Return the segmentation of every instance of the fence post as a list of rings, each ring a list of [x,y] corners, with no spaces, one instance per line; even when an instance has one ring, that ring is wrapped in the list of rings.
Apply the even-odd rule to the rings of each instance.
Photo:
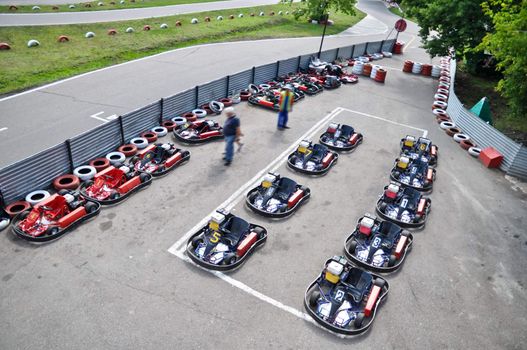
[[[386,40],[382,40],[381,43],[380,49],[379,52],[383,52],[383,48],[385,41]]]
[[[355,45],[352,45],[351,50],[351,57],[349,58],[354,58],[355,57],[354,54],[355,49]]]
[[[65,141],[65,142],[67,149],[68,153],[68,157],[70,164],[70,173],[73,173],[74,167],[75,167],[74,164],[72,152],[71,147],[71,143],[70,139],[69,139]]]
[[[254,84],[255,80],[255,75],[256,67],[253,66],[252,69],[252,74],[251,83]]]
[[[339,54],[340,52],[340,48],[341,47],[337,48],[336,57],[337,60],[340,56]]]
[[[119,116],[118,120],[119,120],[120,131],[121,139],[121,143],[124,145],[126,141],[125,142],[125,138],[124,127],[123,120],[122,116]]]
[[[161,126],[163,122],[164,108],[164,98],[161,98],[160,101],[160,105],[161,113],[160,111],[159,122]]]
[[[227,75],[226,78],[226,88],[225,97],[228,97],[229,96],[230,86],[230,75]]]
[[[195,107],[196,109],[199,108],[199,99],[198,101],[199,95],[199,87],[198,84],[195,88]]]
[[[367,42],[363,53],[362,55],[364,55],[368,53],[368,50],[369,42]]]
[[[300,69],[301,57],[299,54],[297,61],[297,67],[296,72],[299,72]]]
[[[280,63],[279,59],[276,63],[276,68],[275,77],[276,79],[279,75]]]

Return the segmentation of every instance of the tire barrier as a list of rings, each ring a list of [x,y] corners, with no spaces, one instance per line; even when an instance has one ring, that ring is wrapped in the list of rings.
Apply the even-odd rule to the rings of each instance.
[[[439,78],[439,81],[442,82],[450,84],[450,78],[445,76],[443,76]]]
[[[381,66],[379,65],[373,65],[371,70],[370,77],[371,79],[375,79],[377,72],[377,70],[381,68]]]
[[[34,47],[40,46],[40,42],[34,39],[32,39],[27,42],[27,45],[29,48]]]
[[[174,123],[175,123],[176,126],[183,125],[187,122],[187,118],[183,116],[184,117],[175,117],[170,120]],[[191,113],[190,112],[191,116],[195,116],[193,115],[195,114]],[[187,114],[189,114],[188,112]]]
[[[75,7],[75,5],[73,4],[71,4],[67,7],[70,9],[74,9]]]
[[[34,11],[38,11],[42,9],[38,6],[33,6],[32,9]]]
[[[67,42],[69,41],[69,37],[65,35],[60,35],[57,40],[58,42],[62,43]]]
[[[372,68],[373,68],[371,64],[367,63],[365,65],[364,63],[363,71],[363,75],[366,76],[370,76]]]
[[[201,105],[199,109],[201,109],[205,111],[206,111],[207,115],[210,115],[215,114],[210,107],[208,103],[206,104]]]
[[[449,94],[449,90],[442,88],[438,88],[437,91],[438,94],[441,94],[447,96],[448,99]]]
[[[197,18],[193,18],[191,21],[191,24],[198,24],[199,22]]]
[[[427,64],[423,64],[422,67],[421,74],[424,76],[431,76],[432,66],[432,65]]]
[[[219,21],[223,20],[223,17],[222,16],[218,16],[216,19]]]
[[[206,22],[210,22],[211,21],[210,16],[209,18],[208,16],[204,18],[205,23]]]
[[[168,28],[168,24],[164,23],[163,22],[160,26],[160,29],[167,29]]]
[[[27,196],[26,194],[25,201],[27,202],[32,206],[34,206],[40,202],[50,197],[50,193],[48,191],[42,190],[37,190],[32,192],[30,192]]]
[[[401,54],[403,53],[403,49],[404,43],[402,42],[396,42],[394,45],[393,50],[393,54]]]
[[[149,25],[144,25],[143,30],[144,31],[150,31],[151,30],[151,26]]]
[[[123,145],[118,148],[118,152],[119,152],[125,155],[125,157],[130,157],[136,154],[138,150],[137,146],[132,144],[125,144],[127,145]]]
[[[352,69],[352,73],[356,75],[362,75],[363,73],[364,67],[364,63],[360,61],[356,61]]]
[[[455,141],[459,143],[462,141],[469,141],[470,139],[470,137],[468,135],[460,133],[453,135],[454,142]]]
[[[447,112],[446,111],[446,110],[440,108],[436,108],[432,110],[433,114],[437,116],[435,117],[444,116],[449,117]]]
[[[116,35],[117,33],[116,29],[109,29],[107,33],[107,35]]]
[[[385,82],[387,71],[383,68],[382,67],[377,70],[376,75],[374,79],[376,82],[383,83]]]
[[[439,124],[443,122],[449,122],[452,120],[447,116],[436,116],[436,120]]]
[[[143,132],[140,136],[144,138],[149,142],[147,143],[152,143],[156,141],[158,137],[156,133],[151,131],[146,131],[148,132]]]
[[[127,33],[133,33],[134,31],[135,30],[131,27],[129,27],[124,31]]]
[[[85,6],[83,7],[87,8],[91,8],[93,6],[89,3],[87,3],[83,5]]]
[[[433,106],[432,104],[432,109],[434,109],[438,108],[443,110],[447,110],[446,109],[448,105],[447,103],[442,101],[436,101],[438,100],[434,101]]]
[[[214,113],[218,115],[222,112],[224,108],[224,104],[218,101],[212,101],[209,103],[209,107],[212,111]]]
[[[436,93],[434,96],[434,99],[437,101],[439,101],[447,103],[448,99],[448,96],[440,93]]]
[[[93,32],[88,32],[85,34],[85,38],[91,38],[95,37],[95,33]]]
[[[170,120],[166,120],[162,122],[162,126],[166,128],[169,132],[174,131],[172,130],[176,127],[176,123],[174,121]]]
[[[185,121],[189,121],[191,122],[197,120],[197,116],[192,112],[188,112],[184,114],[181,116],[187,120]],[[176,121],[177,124],[177,121],[173,117],[172,121]],[[180,117],[175,117],[178,118]]]
[[[150,130],[157,134],[158,137],[163,137],[167,135],[168,133],[168,129],[162,126],[158,126],[153,128]]]
[[[415,62],[413,65],[412,69],[412,73],[415,74],[420,74],[422,69],[422,64],[418,62]]]
[[[72,174],[65,174],[67,175],[63,175],[59,176],[53,180],[53,187],[58,191],[65,189],[70,190],[74,190],[78,188],[80,184],[80,179],[76,176]]]
[[[96,169],[92,166],[88,166],[84,165],[85,166],[80,166],[74,169],[73,174],[77,176],[81,181],[84,181],[89,180],[94,177],[96,173]]]
[[[440,76],[441,67],[438,65],[434,65],[432,68],[431,75],[432,77],[437,78]]]
[[[104,6],[104,3],[100,2],[98,2],[97,6],[102,7],[100,6]]]
[[[242,90],[240,93],[240,99],[243,101],[247,101],[252,95],[250,91],[246,90]]]
[[[387,51],[382,51],[382,55],[387,58],[391,58],[392,57],[392,53]]]
[[[244,17],[243,13],[240,13],[238,16],[238,18],[243,18]]]
[[[96,172],[99,172],[105,169],[110,166],[110,162],[108,159],[104,158],[97,158],[95,159],[94,159],[89,162],[89,166],[94,167],[96,170]]]
[[[229,18],[230,20],[231,18],[231,20],[235,18],[235,16],[234,15],[230,15]]]
[[[4,42],[1,42],[0,45],[0,50],[10,50],[11,48],[9,44]]]
[[[18,10],[18,7],[14,5],[10,5],[9,8],[9,10],[14,11]]]
[[[21,200],[12,203],[5,208],[6,213],[12,218],[19,214],[20,213],[28,210],[32,207],[31,206],[27,201]]]
[[[199,119],[204,118],[207,116],[207,111],[203,109],[195,109],[191,112]]]
[[[459,128],[455,127],[450,127],[452,128],[445,129],[445,132],[451,137],[452,137],[456,134],[461,133],[461,130]]]
[[[176,28],[177,27],[183,26],[182,25],[181,21],[176,21],[175,24]]]
[[[126,155],[121,152],[111,152],[106,155],[106,158],[110,161],[111,165],[114,165],[118,163],[123,163],[126,159]]]
[[[137,138],[132,138],[130,141],[130,143],[134,145],[139,149],[143,149],[147,147],[149,142],[148,141],[146,138],[142,137],[135,137]]]
[[[470,140],[462,140],[460,143],[460,145],[463,149],[468,151],[469,148],[476,147],[476,144]]]
[[[260,12],[259,15],[260,16],[265,16],[264,12]]]
[[[403,68],[403,72],[410,73],[412,72],[413,67],[414,63],[412,61],[408,60],[407,59],[404,63]]]
[[[230,98],[220,98],[222,99],[217,100],[225,106],[223,107],[229,107],[233,105],[233,100]]]
[[[249,84],[248,89],[251,94],[256,94],[261,90],[254,84]]]
[[[482,148],[475,147],[471,147],[468,149],[468,153],[472,156],[478,158],[482,150],[480,149]]]
[[[440,124],[440,128],[444,130],[451,128],[455,128],[456,127],[455,123],[451,122],[444,122]]]
[[[256,14],[252,13],[251,12],[250,17],[255,17],[255,15]]]

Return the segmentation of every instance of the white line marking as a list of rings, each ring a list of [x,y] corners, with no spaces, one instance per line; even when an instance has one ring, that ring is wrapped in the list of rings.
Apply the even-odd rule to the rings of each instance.
[[[111,115],[105,118],[108,120],[113,120],[118,118],[119,117],[115,114]]]
[[[404,46],[403,51],[407,49],[412,42],[416,39],[416,36],[412,36],[412,39]]]
[[[4,128],[0,128],[0,132],[3,131],[7,130],[9,128],[5,127],[2,127]]]
[[[98,117],[99,115],[104,114],[104,111],[102,111],[95,114],[91,115],[90,116],[90,117],[96,119],[105,123],[106,123],[109,121],[103,118]]]
[[[186,247],[185,243],[192,234],[196,232],[207,223],[214,210],[197,224],[167,250],[168,252],[183,260],[212,274],[231,285],[257,298],[297,317],[313,324],[320,328],[341,338],[348,338],[353,337],[336,333],[321,326],[312,319],[308,314],[282,303],[257,291],[245,284],[228,276],[223,273],[206,269],[194,263],[185,253]],[[424,138],[428,134],[427,130],[410,126],[384,118],[353,110],[341,107],[338,107],[318,122],[287,149],[232,195],[217,208],[224,208],[230,211],[243,197],[244,192],[252,185],[259,181],[264,174],[271,169],[274,171],[286,161],[287,157],[302,140],[310,138],[322,125],[335,117],[339,114],[344,111],[394,124],[423,132]]]
[[[318,122],[295,142],[251,179],[243,185],[226,200],[193,227],[182,237],[167,250],[171,253],[176,254],[179,247],[185,244],[189,237],[207,223],[209,218],[217,209],[222,208],[229,210],[237,204],[242,196],[250,187],[252,185],[261,180],[262,176],[264,175],[272,169],[277,168],[277,163],[279,163],[291,153],[296,146],[303,140],[307,138],[310,134],[315,132],[322,125],[332,118],[341,111],[340,107],[334,110]]]

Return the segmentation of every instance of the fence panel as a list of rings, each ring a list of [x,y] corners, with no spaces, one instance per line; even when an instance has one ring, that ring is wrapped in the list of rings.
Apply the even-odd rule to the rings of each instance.
[[[16,200],[21,199],[28,193],[34,190],[43,189],[49,187],[53,179],[58,176],[70,172],[71,165],[69,159],[68,151],[66,143],[61,143],[0,170],[0,189],[4,197],[5,203],[8,204]]]
[[[90,160],[102,156],[111,151],[115,151],[121,144],[121,132],[119,120],[115,119],[85,133],[70,139],[71,153],[74,167],[82,165],[88,162]]]
[[[298,57],[294,57],[287,60],[281,61],[280,60],[278,75],[280,76],[285,75],[289,73],[292,73],[297,72],[298,68],[297,66],[298,64]]]
[[[277,63],[272,63],[270,64],[264,65],[257,67],[256,66],[255,73],[254,84],[261,84],[266,82],[275,78],[277,66]]]
[[[395,43],[395,39],[385,40],[382,46],[382,51],[392,52],[393,46]]]
[[[355,44],[353,55],[353,57],[357,57],[361,56],[365,54],[366,47],[366,43],[361,43],[359,44]]]
[[[337,57],[337,49],[334,49],[330,50],[322,51],[320,56],[320,60],[324,62],[332,63]]]
[[[226,97],[227,87],[227,78],[226,77],[219,79],[199,86],[198,91],[198,106],[201,106],[203,104],[211,102],[211,101]]]
[[[370,54],[377,53],[381,51],[382,45],[382,41],[378,41],[376,42],[370,42],[367,47],[367,53]]]
[[[126,114],[122,116],[125,142],[128,142],[131,138],[139,136],[139,134],[152,128],[159,124],[159,119],[161,112],[161,101],[157,101],[153,103]]]
[[[163,100],[163,119],[170,119],[192,110],[196,107],[196,102],[195,89],[193,88],[169,97],[168,97]]]
[[[308,68],[310,61],[311,57],[316,54],[312,53],[314,54],[309,54],[301,56],[300,63],[300,67],[298,68],[304,69],[308,69]]]
[[[507,174],[526,180],[527,180],[527,147],[522,146],[516,155],[512,163],[507,172]]]
[[[231,93],[241,90],[247,89],[249,84],[252,82],[252,69],[248,69],[250,70],[243,71],[230,76],[229,83],[228,91]]]
[[[341,47],[338,51],[338,56],[343,58],[347,59],[352,57],[353,46],[350,46],[346,47]]]

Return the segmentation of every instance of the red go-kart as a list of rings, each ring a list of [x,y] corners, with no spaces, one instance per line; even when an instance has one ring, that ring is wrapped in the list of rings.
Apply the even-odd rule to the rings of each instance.
[[[189,160],[191,152],[177,148],[171,143],[163,144],[159,143],[157,144],[152,144],[139,152],[130,160],[130,168],[133,168],[137,173],[142,171],[150,174],[154,177],[159,177],[164,175],[183,163]]]
[[[115,204],[123,200],[134,192],[151,184],[152,180],[152,175],[147,173],[137,172],[132,172],[129,167],[116,165],[108,167],[95,175],[93,181],[86,181],[81,185],[80,190],[82,195],[98,202],[103,205]]]
[[[55,194],[43,201],[35,205],[32,210],[23,212],[19,214],[14,218],[12,227],[14,234],[23,239],[31,242],[40,243],[52,241],[60,237],[80,223],[99,214],[101,205],[75,192],[64,190],[59,194]]]

